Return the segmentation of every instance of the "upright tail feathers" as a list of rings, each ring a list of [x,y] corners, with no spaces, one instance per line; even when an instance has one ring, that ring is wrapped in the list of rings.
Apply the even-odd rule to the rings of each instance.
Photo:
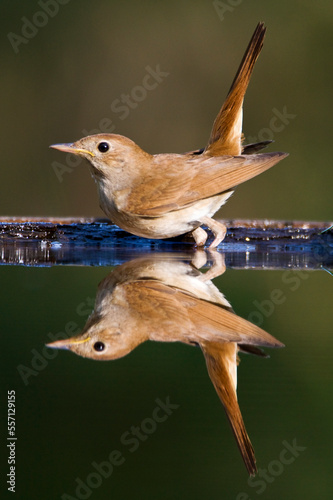
[[[259,23],[256,28],[244,55],[241,63],[232,84],[226,99],[217,116],[214,123],[206,150],[207,153],[213,156],[228,155],[237,155],[241,154],[242,148],[241,144],[242,138],[242,110],[244,97],[256,61],[262,49],[265,35],[266,29],[263,23]]]

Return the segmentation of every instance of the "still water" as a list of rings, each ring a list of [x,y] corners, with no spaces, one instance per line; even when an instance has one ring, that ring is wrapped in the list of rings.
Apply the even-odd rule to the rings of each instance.
[[[2,243],[1,291],[3,355],[1,372],[2,388],[2,435],[7,436],[7,392],[15,391],[15,493],[21,499],[195,498],[230,499],[330,498],[330,480],[333,463],[331,413],[333,408],[331,355],[332,349],[331,304],[333,277],[327,272],[332,264],[331,236],[312,243],[285,245],[225,244],[216,252],[195,251],[191,245],[172,243],[152,247],[150,243],[105,247],[94,241],[87,245],[77,234],[76,243],[67,245],[57,239],[24,243],[17,239]],[[10,472],[8,460],[11,449],[2,444],[3,471]],[[247,470],[255,471],[250,440],[253,445],[258,473],[250,478]],[[225,406],[240,446],[239,450],[221,400]],[[234,394],[236,379],[241,418]],[[248,437],[242,426],[243,417]]]

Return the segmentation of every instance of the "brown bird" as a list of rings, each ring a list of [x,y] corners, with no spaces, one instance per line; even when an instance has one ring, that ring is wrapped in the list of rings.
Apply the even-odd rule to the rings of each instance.
[[[211,218],[232,194],[235,187],[268,169],[287,156],[287,153],[278,152],[259,154],[255,153],[266,146],[270,141],[249,145],[242,147],[242,111],[244,96],[256,61],[262,48],[266,29],[263,23],[259,23],[252,37],[226,99],[214,122],[208,144],[205,149],[183,154],[160,154],[152,155],[144,151],[131,140],[123,136],[114,134],[99,134],[86,137],[71,144],[57,144],[50,147],[82,156],[90,162],[92,175],[97,183],[100,206],[107,216],[122,229],[141,237],[162,239],[176,236],[191,231],[197,245],[204,245],[207,239],[207,233],[200,227],[203,223],[211,229],[215,238],[209,247],[214,248],[224,239],[226,232],[225,225]]]
[[[157,255],[153,258],[139,258],[118,267],[101,282],[98,288],[94,309],[83,330],[78,336],[53,342],[47,347],[67,349],[79,355],[97,360],[113,360],[124,356],[146,340],[166,342],[182,342],[187,344],[200,346],[205,357],[210,378],[224,407],[249,474],[254,475],[256,471],[254,450],[247,434],[238,403],[236,394],[237,378],[238,351],[266,356],[257,346],[274,347],[283,347],[279,341],[257,326],[238,316],[234,313],[229,303],[208,277],[217,275],[216,271],[203,274],[187,263]]]

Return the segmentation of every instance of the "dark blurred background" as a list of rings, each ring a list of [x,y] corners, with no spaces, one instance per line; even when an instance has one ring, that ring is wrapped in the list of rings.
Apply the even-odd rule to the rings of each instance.
[[[133,2],[71,0],[63,3],[2,1],[1,6],[1,152],[2,156],[0,214],[24,216],[101,216],[96,190],[85,163],[73,167],[73,158],[47,148],[50,144],[73,141],[97,129],[127,135],[148,152],[182,152],[205,146],[215,117],[225,97],[255,27],[260,20],[268,24],[267,36],[245,99],[244,134],[251,140],[275,139],[269,150],[288,151],[291,156],[265,174],[239,187],[219,217],[300,220],[331,220],[332,171],[328,160],[331,154],[331,98],[333,30],[333,5],[326,1],[263,2],[230,1]],[[283,272],[229,271],[218,282],[239,315],[246,317],[257,308],[253,302],[268,300],[273,289],[281,289],[286,298],[264,321],[262,327],[285,343],[286,349],[272,352],[269,361],[244,356],[239,370],[239,400],[247,428],[256,451],[259,467],[271,470],[259,486],[248,486],[246,473],[221,406],[208,379],[201,351],[181,345],[145,344],[122,360],[106,363],[93,362],[62,352],[24,382],[17,369],[20,364],[32,370],[32,359],[49,340],[48,333],[64,332],[69,321],[82,328],[88,313],[78,315],[77,308],[89,298],[93,301],[98,283],[109,269],[69,268],[35,269],[2,267],[1,272],[2,403],[5,411],[7,390],[17,390],[17,499],[61,498],[65,492],[75,498],[75,478],[85,479],[93,470],[91,463],[105,461],[112,450],[121,447],[127,461],[90,494],[92,499],[125,498],[296,499],[331,498],[332,445],[331,294],[333,278],[323,271],[309,273],[294,291],[283,278]],[[181,405],[133,455],[118,443],[122,433],[151,415],[158,397]],[[295,441],[307,449],[281,470],[276,463],[285,444]],[[143,83],[148,67],[168,74],[144,98],[136,88]],[[123,93],[137,96],[128,112],[118,112]],[[1,411],[2,429],[5,434],[5,415]],[[2,444],[1,456],[7,457]],[[1,470],[7,473],[5,460]]]
[[[8,40],[8,32],[21,36],[25,26],[24,17],[31,22],[41,9],[36,2],[2,1],[1,92],[3,105],[1,125],[2,161],[0,213],[4,215],[101,215],[94,186],[84,162],[79,168],[72,168],[66,155],[47,148],[57,142],[71,142],[85,135],[82,131],[109,130],[128,136],[149,152],[183,152],[206,145],[214,119],[225,97],[256,24],[261,20],[267,24],[268,30],[263,51],[258,61],[245,99],[244,132],[250,138],[273,138],[275,142],[269,150],[289,151],[290,157],[270,171],[241,187],[223,210],[222,215],[229,218],[236,217],[323,220],[331,219],[331,188],[333,176],[328,160],[331,150],[331,86],[332,76],[331,53],[333,42],[333,6],[327,1],[233,2],[206,2],[202,1],[162,2],[71,1],[59,7],[59,12],[27,40]],[[122,119],[126,113],[111,111],[112,103],[142,84],[147,65],[169,74]],[[271,130],[270,124],[277,111],[295,117],[273,122],[279,131]],[[52,162],[67,166],[60,183]],[[36,17],[36,21],[43,25],[43,17]],[[25,32],[33,33],[33,28],[25,28]]]

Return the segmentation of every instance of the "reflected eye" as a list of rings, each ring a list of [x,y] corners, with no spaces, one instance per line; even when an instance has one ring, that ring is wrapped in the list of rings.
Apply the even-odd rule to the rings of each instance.
[[[101,352],[102,351],[105,349],[105,344],[102,342],[99,341],[95,343],[93,347],[95,351]]]
[[[102,153],[104,153],[108,151],[109,149],[109,144],[106,142],[100,142],[98,145],[98,150]]]

